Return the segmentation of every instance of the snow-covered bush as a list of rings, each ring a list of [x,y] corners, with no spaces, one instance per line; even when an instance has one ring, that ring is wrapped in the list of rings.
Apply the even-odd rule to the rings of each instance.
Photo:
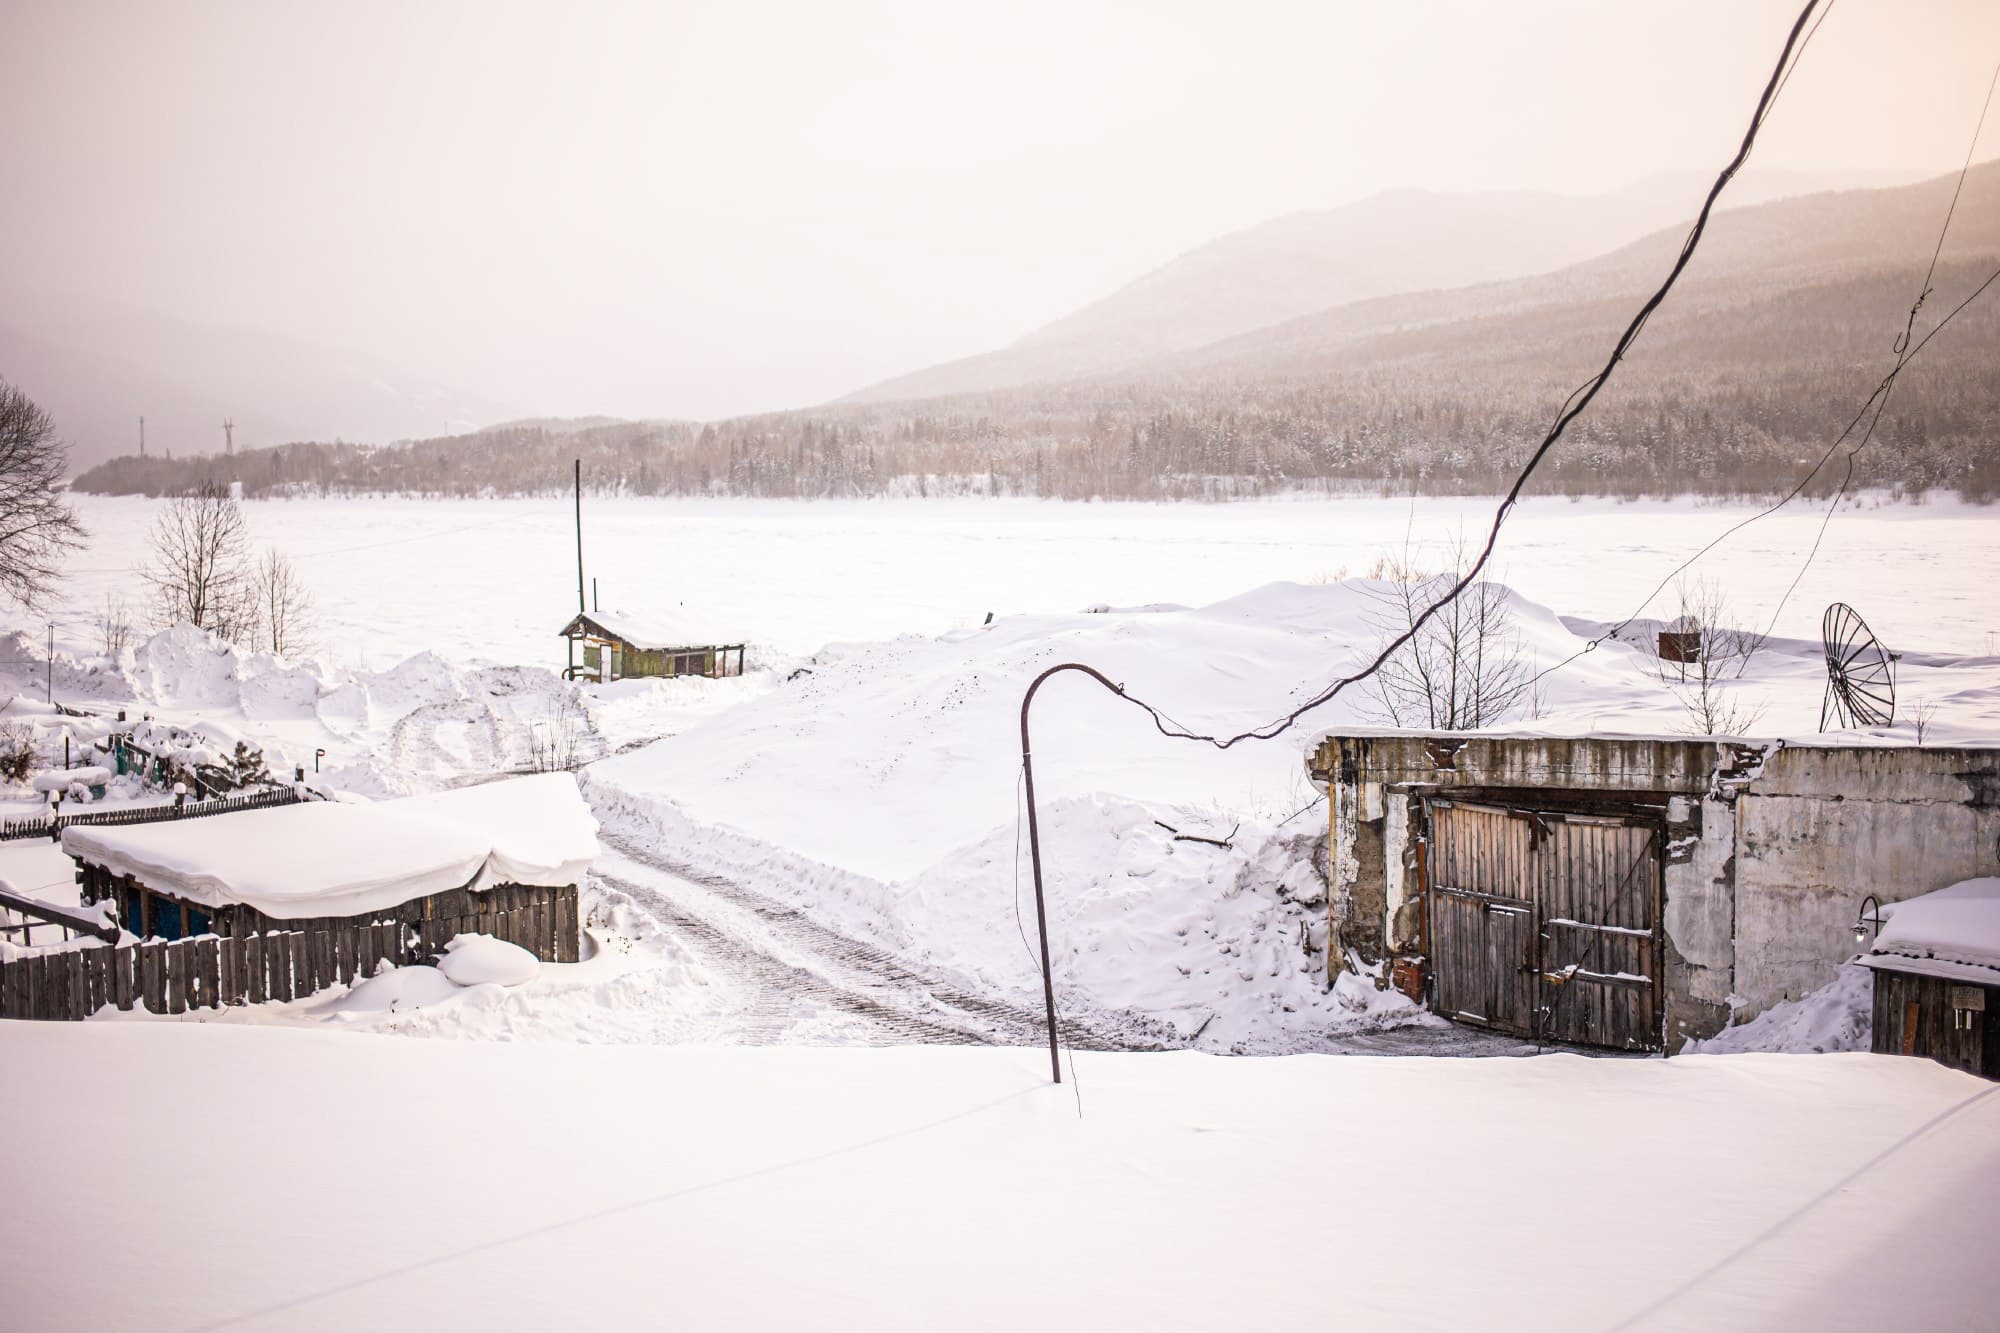
[[[19,783],[26,781],[35,761],[34,734],[32,728],[22,723],[0,723],[0,782]]]

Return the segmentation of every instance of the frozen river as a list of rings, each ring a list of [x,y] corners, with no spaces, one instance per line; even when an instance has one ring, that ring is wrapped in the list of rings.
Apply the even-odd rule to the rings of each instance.
[[[1461,531],[1475,545],[1492,516],[1492,500],[1305,498],[1214,505],[1102,504],[980,499],[823,502],[585,498],[584,557],[602,604],[658,617],[679,611],[717,636],[792,655],[832,642],[940,632],[999,614],[1169,602],[1199,605],[1277,580],[1309,582],[1359,574],[1409,539],[1435,553]],[[318,602],[320,654],[345,664],[383,667],[425,648],[450,658],[561,665],[560,627],[576,605],[576,545],[568,498],[535,500],[268,500],[245,504],[254,536],[296,559]],[[1828,601],[1852,602],[1894,647],[1991,655],[2000,631],[2000,511],[1944,501],[1919,506],[1867,500],[1835,516],[1823,547],[1778,621],[1780,634],[1812,635]],[[1495,571],[1523,594],[1567,614],[1611,619],[1627,613],[1677,562],[1754,509],[1741,504],[1535,500],[1520,505],[1505,531]],[[83,650],[106,594],[119,590],[141,610],[129,573],[144,560],[153,501],[82,496],[76,502],[93,540],[61,597],[59,636]],[[1805,560],[1824,510],[1796,505],[1748,527],[1696,567],[1728,585],[1735,607],[1763,622]],[[15,612],[9,623],[41,625]]]

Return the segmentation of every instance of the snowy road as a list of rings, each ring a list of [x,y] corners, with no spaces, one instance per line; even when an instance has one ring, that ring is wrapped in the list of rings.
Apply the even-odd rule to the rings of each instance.
[[[746,1044],[784,1044],[802,1040],[864,1045],[923,1044],[1038,1045],[1046,1040],[1043,1010],[980,992],[877,946],[842,934],[736,879],[695,866],[608,828],[601,834],[605,849],[593,877],[649,916],[703,969],[740,999],[733,1011],[718,1019],[728,1040]],[[1064,1042],[1086,1050],[1148,1050],[1180,1045],[1169,1029],[1138,1014],[1061,1014]]]

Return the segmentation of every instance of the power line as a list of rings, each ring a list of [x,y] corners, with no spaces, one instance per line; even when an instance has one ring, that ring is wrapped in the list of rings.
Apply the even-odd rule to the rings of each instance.
[[[1803,50],[1801,39],[1821,0],[1807,0],[1787,35],[1783,49],[1763,89],[1739,147],[1715,179],[1668,274],[1623,331],[1599,372],[1571,393],[1496,510],[1493,523],[1479,555],[1445,593],[1423,610],[1362,669],[1336,679],[1308,700],[1265,725],[1227,737],[1196,733],[1168,720],[1158,707],[1138,698],[1094,668],[1082,663],[1061,663],[1040,673],[1025,691],[1020,712],[1023,776],[1028,816],[1053,1081],[1061,1081],[1052,971],[1048,945],[1045,894],[1039,847],[1038,815],[1034,792],[1029,716],[1035,694],[1052,676],[1069,670],[1088,675],[1115,695],[1146,712],[1160,732],[1169,738],[1202,741],[1224,750],[1246,740],[1275,738],[1294,725],[1304,714],[1332,700],[1349,686],[1377,674],[1390,658],[1415,638],[1431,618],[1460,597],[1476,580],[1491,559],[1501,529],[1531,477],[1574,420],[1587,409],[1684,272],[1705,233],[1718,197],[1745,163],[1782,84],[1787,81],[1795,53]]]
[[[1770,622],[1774,628],[1778,616],[1818,555],[1827,527],[1853,479],[1855,459],[1869,444],[1889,398],[1889,389],[1914,352],[1911,344],[1916,318],[1933,290],[1932,283],[1978,143],[1996,86],[2000,86],[2000,61],[1995,64],[1948,207],[1926,273],[1908,313],[1905,328],[1892,347],[1897,358],[1863,438],[1847,453],[1842,480],[1827,508],[1808,554],[1779,602]],[[1991,277],[1936,327],[1941,328],[1995,279]]]
[[[1853,479],[1855,457],[1870,443],[1897,379],[1924,347],[2000,278],[1997,268],[1913,344],[1915,319],[1933,291],[1935,274],[2000,76],[2000,63],[1996,63],[1928,266],[1901,333],[1894,342],[1895,364],[1805,474],[1779,500],[1733,524],[1675,567],[1625,617],[1585,643],[1581,649],[1528,679],[1527,687],[1567,667],[1628,627],[1672,581],[1739,531],[1785,507],[1800,496],[1865,419],[1869,422],[1861,438],[1847,454],[1842,480],[1826,510],[1804,562],[1774,610],[1764,634],[1773,634],[1779,617],[1819,551],[1831,519]]]

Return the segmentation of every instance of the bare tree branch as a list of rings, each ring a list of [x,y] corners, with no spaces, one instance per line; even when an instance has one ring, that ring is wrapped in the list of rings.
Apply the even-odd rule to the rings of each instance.
[[[56,438],[52,418],[17,388],[0,379],[0,596],[27,608],[44,602],[58,576],[62,556],[82,545],[85,533],[63,496],[68,447]]]

